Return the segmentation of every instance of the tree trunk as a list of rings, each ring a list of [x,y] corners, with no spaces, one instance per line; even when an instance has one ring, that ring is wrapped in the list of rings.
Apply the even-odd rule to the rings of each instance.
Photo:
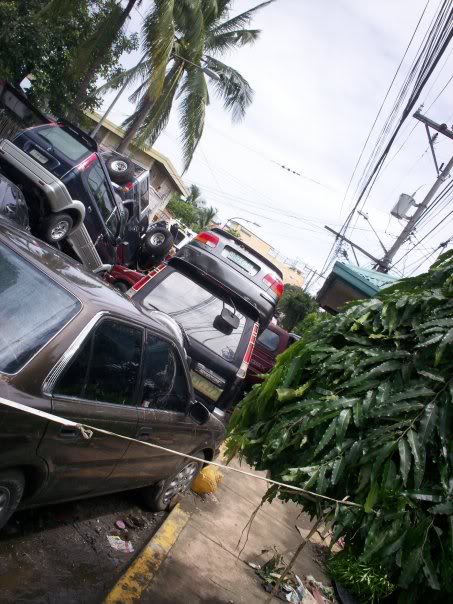
[[[135,118],[128,128],[124,137],[121,142],[118,146],[116,150],[120,153],[126,152],[130,144],[134,138],[152,106],[152,101],[147,98],[144,102],[142,108],[138,112]]]
[[[87,96],[87,90],[90,83],[94,78],[98,69],[101,65],[129,15],[137,1],[138,0],[129,0],[127,5],[120,17],[116,31],[112,32],[112,35],[110,45],[100,49],[95,58],[86,72],[78,88],[76,97],[71,105],[69,113],[73,115],[78,111],[80,106],[85,100]]]

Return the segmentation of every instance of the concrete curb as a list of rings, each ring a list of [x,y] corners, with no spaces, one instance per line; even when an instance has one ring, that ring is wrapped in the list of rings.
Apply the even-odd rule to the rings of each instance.
[[[142,595],[152,584],[162,563],[166,558],[190,518],[190,514],[182,510],[178,503],[161,526],[112,588],[105,598],[102,604],[135,604],[141,601]]]

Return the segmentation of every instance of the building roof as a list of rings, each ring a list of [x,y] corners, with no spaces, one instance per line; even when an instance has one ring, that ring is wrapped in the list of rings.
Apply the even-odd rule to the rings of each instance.
[[[175,168],[170,159],[147,145],[141,145],[139,150],[141,150],[163,166],[182,194],[182,195],[187,196],[189,192]],[[123,138],[125,134],[125,130],[119,127],[111,121],[106,119],[101,126],[112,132],[121,138]],[[100,122],[101,116],[96,112],[86,111],[85,114],[96,122]]]
[[[336,275],[342,278],[354,287],[365,294],[372,296],[376,294],[380,289],[391,283],[395,282],[398,278],[395,276],[367,269],[337,261],[334,266],[332,272]]]

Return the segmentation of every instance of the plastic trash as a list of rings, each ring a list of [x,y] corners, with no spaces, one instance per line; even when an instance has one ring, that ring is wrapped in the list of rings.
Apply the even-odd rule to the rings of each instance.
[[[219,483],[223,480],[223,476],[219,469],[214,466],[207,466],[201,470],[194,480],[191,487],[192,491],[198,494],[204,494],[213,493],[217,491]]]
[[[134,549],[132,543],[124,540],[120,537],[116,535],[108,535],[107,538],[111,547],[117,551],[128,553],[133,553]]]

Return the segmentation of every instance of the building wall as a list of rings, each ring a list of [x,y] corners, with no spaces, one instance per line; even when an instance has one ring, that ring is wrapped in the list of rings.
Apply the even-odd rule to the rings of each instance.
[[[240,237],[245,243],[272,262],[282,271],[284,284],[290,284],[295,286],[302,287],[304,283],[304,278],[302,273],[298,270],[289,266],[277,258],[277,253],[272,246],[257,236],[246,227],[234,221],[230,221],[229,224],[232,228],[240,233]]]

